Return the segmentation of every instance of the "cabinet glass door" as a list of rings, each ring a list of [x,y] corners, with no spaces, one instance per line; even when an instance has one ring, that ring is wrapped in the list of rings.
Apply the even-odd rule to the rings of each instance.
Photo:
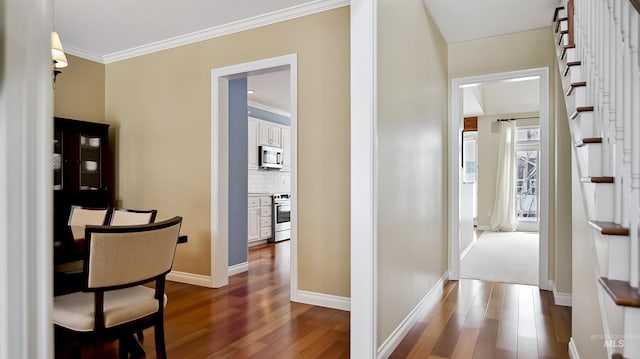
[[[101,155],[102,137],[96,136],[81,134],[80,139],[80,190],[97,190],[101,188]]]
[[[53,190],[62,190],[63,183],[62,178],[63,165],[62,167],[63,159],[62,143],[63,137],[61,131],[55,131],[54,135],[53,146],[53,157],[52,161],[53,175]]]

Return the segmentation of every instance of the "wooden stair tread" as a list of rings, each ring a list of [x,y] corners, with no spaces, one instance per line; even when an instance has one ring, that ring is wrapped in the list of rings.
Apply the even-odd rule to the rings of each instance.
[[[640,296],[637,289],[631,287],[627,281],[613,280],[603,277],[602,276],[599,280],[607,292],[612,298],[617,305],[633,307],[640,307]]]
[[[594,176],[590,177],[582,178],[582,182],[593,183],[614,183],[614,177],[602,176]]]
[[[567,62],[565,68],[563,72],[563,76],[567,76],[572,66],[581,66],[581,61],[569,61],[571,62]]]
[[[560,11],[565,9],[565,7],[563,6],[559,6],[555,8],[552,22],[556,22],[558,19],[558,18]]]
[[[566,94],[566,96],[571,96],[575,88],[580,87],[584,87],[586,86],[586,82],[584,81],[580,81],[582,82],[575,82],[571,83],[568,90]]]
[[[575,144],[577,148],[578,147],[581,147],[588,144],[601,144],[603,139],[600,137],[594,137],[590,138],[584,138]]]
[[[583,112],[591,112],[595,109],[594,108],[593,106],[580,106],[582,107],[577,107],[573,113],[571,114],[570,119],[574,120],[573,119],[577,118],[578,115]]]
[[[565,16],[565,17],[558,18],[556,21],[555,32],[557,33],[559,31],[560,25],[562,21],[568,21],[568,17]]]
[[[611,358],[614,359],[625,359],[623,355],[619,353],[613,353]]]
[[[606,235],[629,236],[629,229],[618,224],[612,222],[596,221],[591,221],[588,223],[602,234]]]

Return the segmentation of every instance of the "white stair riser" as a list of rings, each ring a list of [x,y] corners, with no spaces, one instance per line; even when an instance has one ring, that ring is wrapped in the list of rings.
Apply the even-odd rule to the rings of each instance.
[[[594,247],[596,251],[596,255],[598,264],[598,277],[605,277],[610,279],[627,281],[629,278],[629,236],[620,236],[604,235],[599,231],[593,228],[594,234]]]
[[[571,66],[569,71],[566,77],[568,79],[569,83],[575,82],[579,82],[584,81],[582,74],[581,64],[577,66]]]
[[[585,182],[583,185],[585,197],[589,213],[589,217],[593,220],[598,221],[610,222],[613,221],[614,205],[613,201],[614,195],[614,187],[612,183],[595,183]]]
[[[588,105],[587,100],[587,95],[586,86],[581,86],[583,87],[578,87],[574,88],[571,96],[569,96],[574,98],[574,106],[577,107],[581,107],[586,106]]]
[[[629,280],[629,252],[630,254],[629,245],[629,238],[625,236],[603,236],[608,242],[608,272],[607,276],[609,279],[627,281]]]
[[[570,48],[566,50],[565,58],[565,61],[569,62],[578,61],[576,49],[574,48]]]
[[[598,137],[594,135],[593,122],[593,114],[590,112],[583,112],[578,115],[575,119],[571,120],[570,124],[574,135],[574,142],[578,142],[584,138]],[[575,106],[568,109],[570,115],[575,109]],[[570,102],[569,98],[565,97],[566,101]]]
[[[601,176],[603,175],[601,167],[601,158],[602,144],[598,143],[594,143],[592,144],[586,144],[577,148],[578,159],[580,164],[581,177],[588,177]]]

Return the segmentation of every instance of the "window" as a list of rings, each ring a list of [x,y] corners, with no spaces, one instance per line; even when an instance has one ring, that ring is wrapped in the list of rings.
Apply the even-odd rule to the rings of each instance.
[[[516,205],[517,217],[519,221],[538,221],[538,198],[537,182],[540,132],[539,127],[522,127],[517,129],[516,134],[516,159],[517,163],[516,186]]]

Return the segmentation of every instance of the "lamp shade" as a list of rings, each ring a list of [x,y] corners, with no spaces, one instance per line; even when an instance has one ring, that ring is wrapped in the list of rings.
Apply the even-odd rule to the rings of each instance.
[[[62,46],[60,38],[57,32],[51,32],[51,49],[54,68],[63,68],[68,66],[68,62]]]

